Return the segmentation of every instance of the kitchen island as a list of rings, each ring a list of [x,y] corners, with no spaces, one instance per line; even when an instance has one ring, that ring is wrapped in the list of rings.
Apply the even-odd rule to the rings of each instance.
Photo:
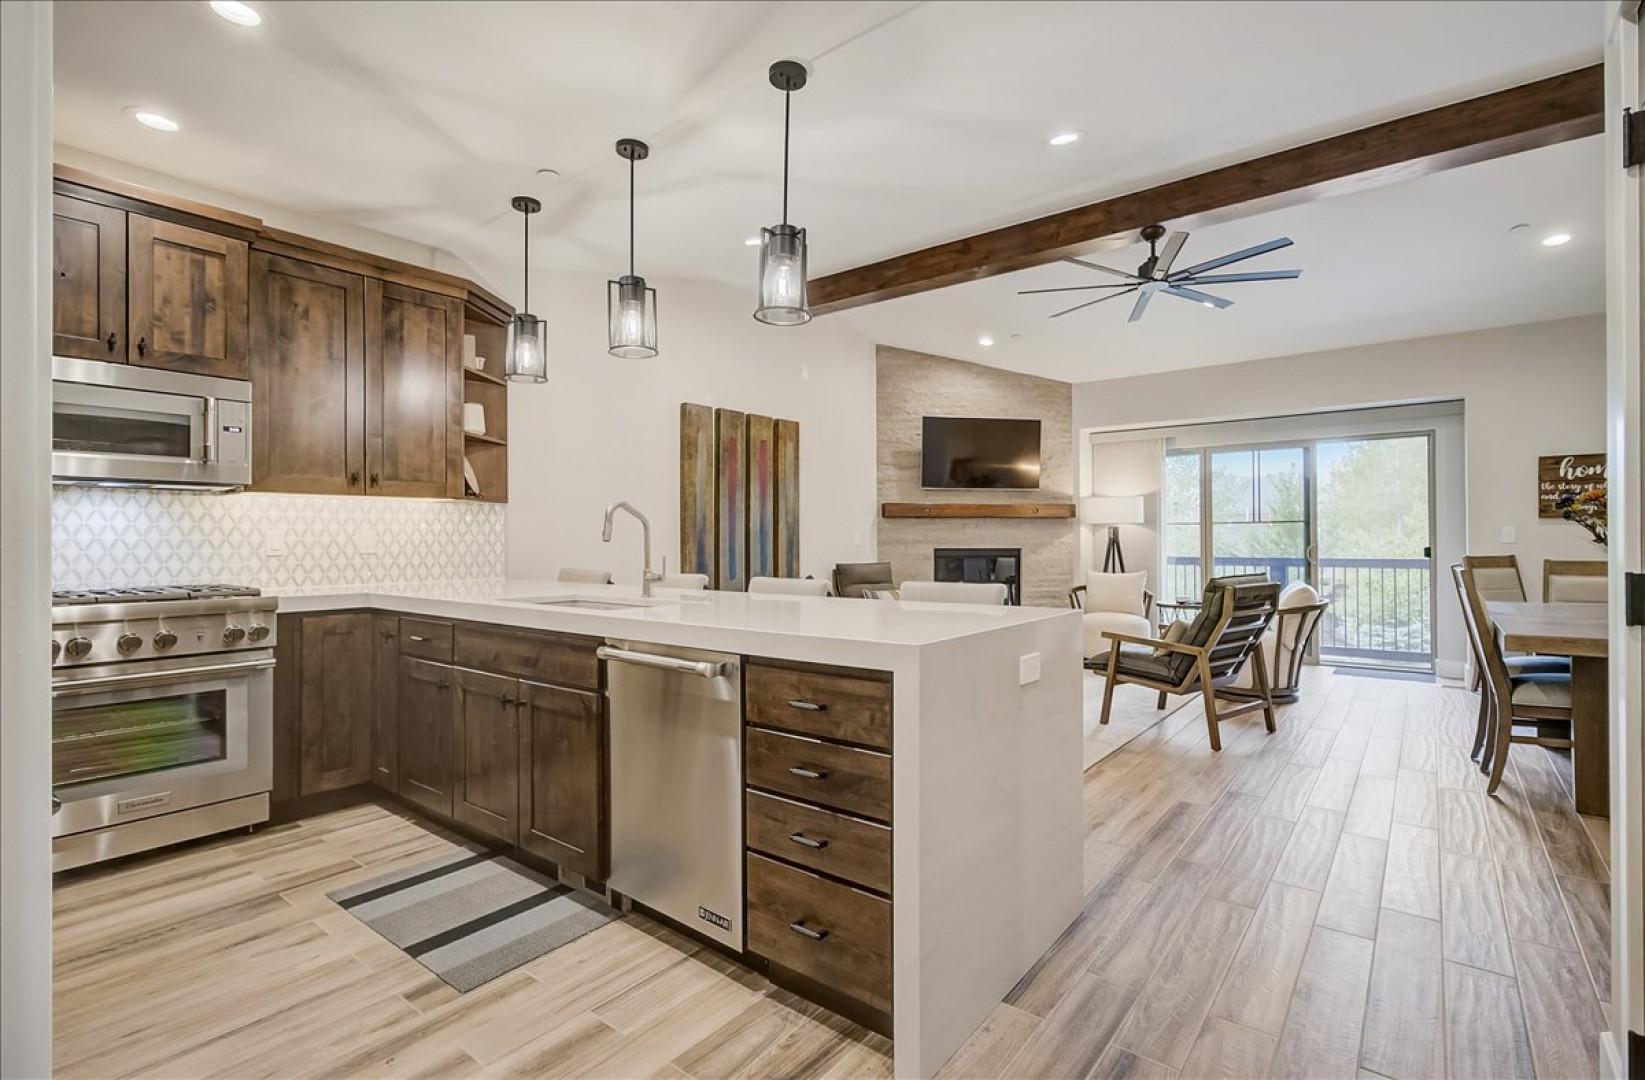
[[[748,952],[797,967],[826,991],[835,972],[843,984],[877,957],[856,952],[864,925],[888,917],[890,986],[885,994],[898,1076],[930,1076],[1076,917],[1083,894],[1081,826],[1081,625],[1076,611],[658,590],[648,601],[631,589],[509,580],[444,588],[332,590],[280,597],[282,619],[351,611],[416,626],[456,626],[455,670],[465,668],[462,634],[500,627],[593,645],[602,641],[730,654],[743,658],[748,707]],[[814,758],[873,758],[889,771],[889,804],[876,803],[858,788],[810,798],[784,787],[788,775],[828,776],[823,768],[755,771],[767,744],[811,746]],[[813,851],[761,848],[772,821],[751,811],[755,801],[775,815],[779,842],[788,840],[789,820],[830,821],[890,842],[889,878],[832,865]],[[834,937],[768,910],[809,889],[865,912],[842,918]],[[842,733],[821,726],[829,717],[883,716],[884,749],[868,727]],[[801,711],[786,719],[757,713],[758,701],[785,699]],[[852,711],[866,694],[883,693],[888,709]],[[843,694],[831,715],[804,698]],[[875,992],[844,984],[833,989],[874,1004]],[[762,911],[779,936],[760,948]],[[847,763],[837,775],[858,776]]]

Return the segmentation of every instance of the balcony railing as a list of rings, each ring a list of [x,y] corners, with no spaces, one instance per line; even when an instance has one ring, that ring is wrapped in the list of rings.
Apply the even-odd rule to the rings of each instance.
[[[1320,652],[1324,658],[1361,659],[1400,664],[1432,663],[1431,563],[1424,558],[1326,558],[1319,560],[1319,594],[1330,602],[1319,628]],[[1218,556],[1213,561],[1215,576],[1265,572],[1270,580],[1285,583],[1305,579],[1307,562],[1301,558],[1258,556]],[[1199,597],[1202,586],[1200,559],[1172,555],[1167,559],[1166,586],[1160,599]]]

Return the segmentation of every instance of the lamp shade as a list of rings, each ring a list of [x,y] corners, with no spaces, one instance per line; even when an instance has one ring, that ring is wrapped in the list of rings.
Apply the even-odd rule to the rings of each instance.
[[[1145,523],[1144,506],[1144,497],[1140,495],[1126,496],[1110,496],[1092,495],[1082,499],[1082,516],[1085,523],[1096,525],[1120,525],[1125,524],[1138,525]]]

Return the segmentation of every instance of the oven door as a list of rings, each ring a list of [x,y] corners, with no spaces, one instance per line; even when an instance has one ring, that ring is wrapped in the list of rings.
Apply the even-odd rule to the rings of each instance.
[[[58,482],[223,488],[247,485],[251,480],[249,383],[103,362],[53,358],[53,479]]]
[[[53,685],[53,794],[61,806],[53,818],[53,835],[60,837],[271,790],[272,654],[256,654],[238,653],[229,663],[202,663],[199,657],[76,669],[71,678]]]

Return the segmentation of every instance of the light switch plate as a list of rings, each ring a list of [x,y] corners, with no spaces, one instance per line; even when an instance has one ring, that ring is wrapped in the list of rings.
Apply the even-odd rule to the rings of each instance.
[[[1505,525],[1500,527],[1500,533],[1499,542],[1503,544],[1513,544],[1517,542],[1517,531],[1515,527],[1511,525]]]
[[[1041,674],[1041,654],[1036,652],[1019,656],[1019,685],[1025,686],[1039,681]]]

